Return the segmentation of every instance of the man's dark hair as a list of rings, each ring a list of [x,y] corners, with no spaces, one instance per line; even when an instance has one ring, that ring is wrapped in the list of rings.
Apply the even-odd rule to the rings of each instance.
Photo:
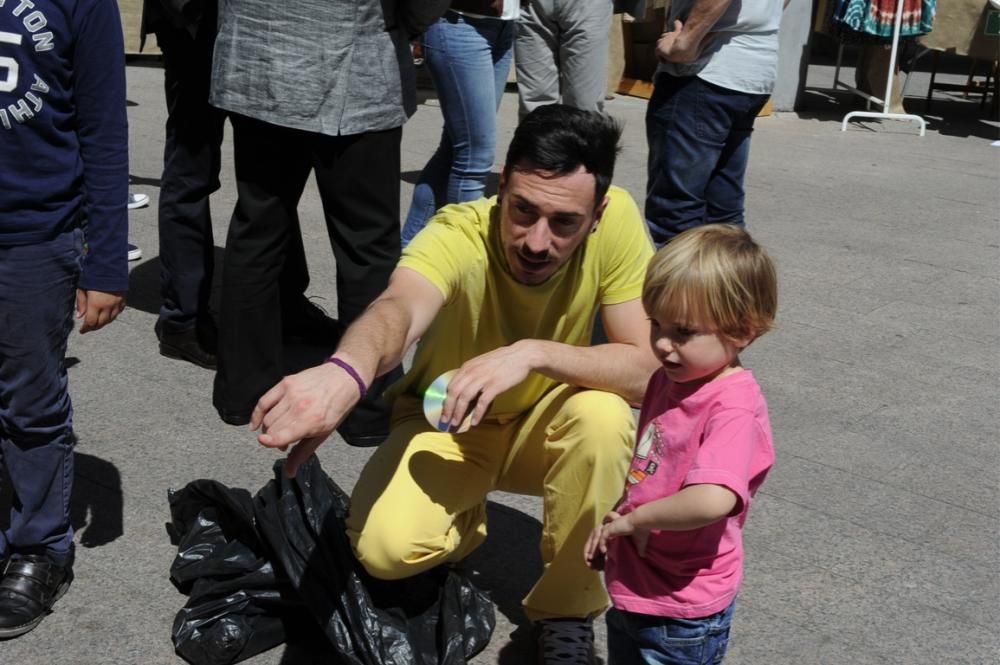
[[[504,168],[505,178],[509,178],[512,169],[542,170],[564,175],[574,172],[581,166],[595,177],[595,207],[602,202],[611,183],[622,130],[615,120],[598,112],[586,111],[560,104],[540,106],[525,116],[516,129],[507,152]]]

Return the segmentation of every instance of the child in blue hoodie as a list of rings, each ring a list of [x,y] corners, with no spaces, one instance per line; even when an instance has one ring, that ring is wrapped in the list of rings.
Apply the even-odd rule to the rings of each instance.
[[[124,48],[116,0],[0,0],[0,462],[7,470],[14,491],[8,528],[0,532],[0,639],[15,637],[35,628],[72,582],[73,547],[69,510],[72,486],[74,436],[64,357],[75,311],[83,333],[98,329],[114,320],[124,307],[127,279],[126,252],[128,180]]]

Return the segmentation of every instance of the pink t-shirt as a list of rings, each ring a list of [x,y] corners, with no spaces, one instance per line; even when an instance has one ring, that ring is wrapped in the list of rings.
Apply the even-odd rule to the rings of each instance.
[[[775,460],[766,402],[751,372],[744,370],[699,386],[672,383],[661,370],[654,374],[648,385],[640,417],[639,438],[618,511],[625,514],[638,506],[674,494],[687,485],[714,484],[728,488],[740,498],[729,517],[711,525],[690,531],[652,531],[644,558],[639,557],[630,537],[611,540],[605,569],[607,587],[615,608],[638,613],[679,618],[701,618],[725,609],[735,597],[741,583],[743,563],[742,528],[754,494]]]

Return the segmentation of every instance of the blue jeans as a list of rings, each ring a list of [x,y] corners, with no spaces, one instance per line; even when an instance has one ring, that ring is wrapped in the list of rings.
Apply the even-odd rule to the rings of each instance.
[[[73,474],[73,452],[72,409],[67,387],[67,374],[64,360],[68,336],[72,329],[76,289],[83,258],[83,231],[76,229],[61,233],[51,240],[23,246],[0,246],[0,322],[4,322],[0,338],[0,464],[8,471],[14,493],[8,529],[0,533],[0,557],[11,554],[47,553],[59,563],[70,563],[73,533],[69,513]]]
[[[714,665],[722,662],[727,650],[730,628],[735,605],[735,601],[724,610],[702,619],[682,619],[639,614],[613,609],[609,610],[606,617],[608,632],[607,638],[609,653],[608,665]]]
[[[654,243],[659,247],[684,230],[708,223],[730,223],[742,226],[744,222],[744,195],[743,182],[748,160],[751,134],[756,117],[769,96],[764,94],[750,94],[727,89],[694,77],[676,77],[661,72],[656,76],[654,91],[647,108],[646,127],[648,150],[648,173],[645,217]]]
[[[487,177],[494,163],[496,143],[496,117],[511,63],[515,21],[470,17],[449,11],[428,29],[423,38],[425,59],[437,92],[444,121],[441,143],[419,176],[401,238],[405,247],[439,208],[446,204],[476,200],[484,195]]]

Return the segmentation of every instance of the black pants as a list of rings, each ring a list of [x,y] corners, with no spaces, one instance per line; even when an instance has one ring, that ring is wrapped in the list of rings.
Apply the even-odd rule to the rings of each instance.
[[[310,171],[315,173],[337,267],[338,320],[348,326],[386,286],[400,254],[399,189],[401,128],[355,135],[334,137],[285,128],[235,114],[231,115],[238,196],[227,239],[223,276],[218,364],[213,401],[224,421],[241,421],[248,417],[259,397],[283,377],[283,361],[281,321],[282,293],[277,280],[288,259],[290,241],[297,227],[296,209]]]
[[[214,269],[214,243],[209,196],[220,188],[221,149],[226,113],[209,105],[212,56],[216,30],[214,12],[207,12],[194,38],[188,31],[174,27],[164,21],[156,26],[157,40],[163,54],[167,118],[165,132],[164,162],[159,201],[159,222],[161,307],[158,321],[162,331],[168,334],[183,332],[197,326],[215,328],[208,312]],[[303,294],[308,286],[308,275],[296,217],[287,271],[282,277],[282,287],[288,294]]]

